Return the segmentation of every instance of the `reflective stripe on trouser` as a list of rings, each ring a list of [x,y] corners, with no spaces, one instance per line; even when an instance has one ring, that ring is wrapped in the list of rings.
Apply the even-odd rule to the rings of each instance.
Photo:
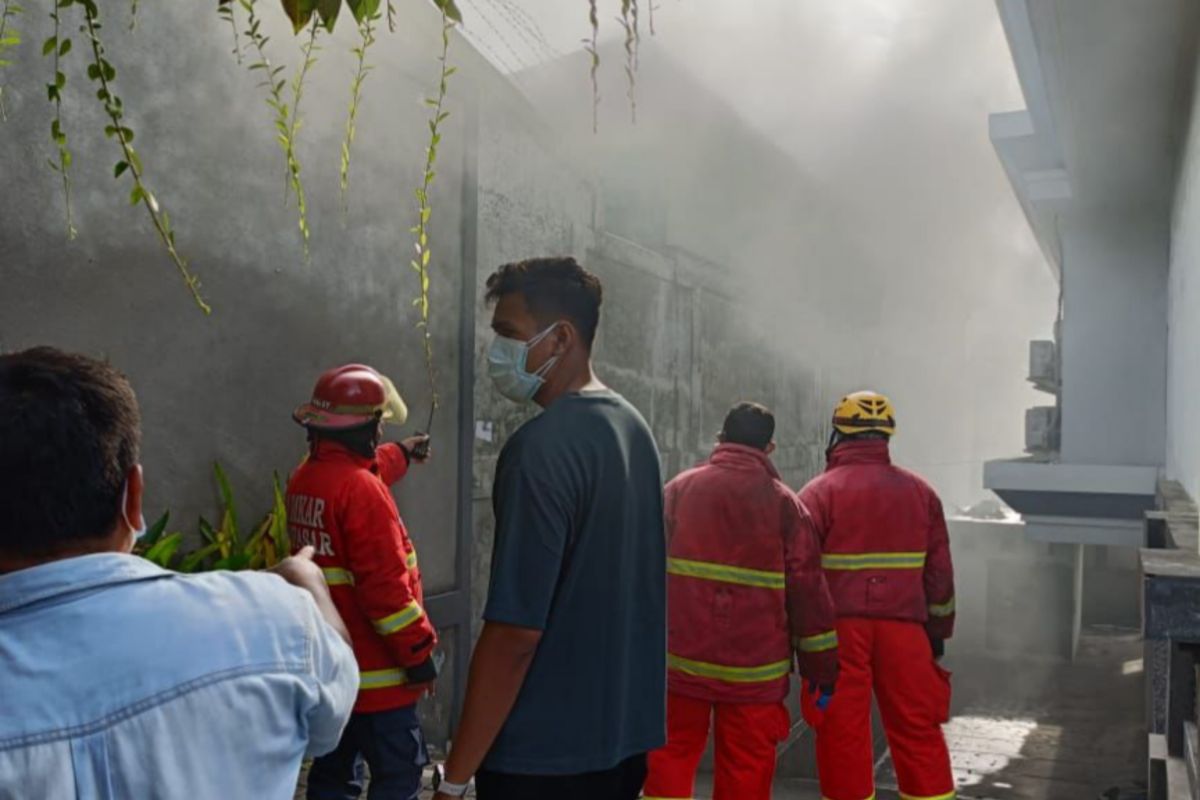
[[[770,800],[776,761],[776,746],[787,737],[790,726],[788,712],[782,703],[766,704],[727,704],[695,699],[668,692],[667,705],[668,742],[664,747],[650,753],[648,759],[649,770],[644,789],[644,800],[691,800],[694,796],[694,778],[708,739],[711,720],[715,717],[714,780],[713,800]]]
[[[784,573],[759,570],[716,563],[674,558],[669,558],[668,563],[668,573],[677,576],[690,577],[724,583],[777,590],[783,590],[786,586]]]
[[[872,693],[877,698],[902,797],[944,800],[955,797],[950,759],[940,724],[948,718],[950,695],[948,675],[934,661],[924,627],[918,623],[876,619],[844,618],[838,621],[840,674],[835,695],[817,727],[816,747],[822,795],[828,800],[861,800],[874,796],[874,765],[870,719]]]
[[[772,681],[787,676],[791,670],[791,659],[758,666],[732,666],[692,660],[668,653],[667,660],[668,669],[692,676],[720,680],[732,683],[752,683]]]

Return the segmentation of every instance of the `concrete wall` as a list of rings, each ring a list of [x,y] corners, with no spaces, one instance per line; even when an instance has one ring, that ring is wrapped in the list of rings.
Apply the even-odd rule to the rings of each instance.
[[[1068,217],[1062,228],[1065,309],[1062,330],[1062,459],[1065,463],[1154,466],[1163,464],[1166,438],[1167,306],[1167,241],[1163,224],[1155,219],[1116,213],[1108,223],[1089,213],[1076,226]]]
[[[1200,105],[1192,98],[1192,121],[1185,136],[1177,179],[1171,234],[1171,255],[1169,283],[1168,323],[1169,327],[1167,412],[1169,433],[1166,454],[1168,477],[1177,480],[1194,496],[1200,496],[1200,422],[1196,420],[1197,399],[1200,395],[1200,364],[1196,355],[1200,347],[1200,126],[1195,117]],[[1196,90],[1200,92],[1200,81],[1195,82]]]
[[[130,375],[143,405],[149,511],[171,510],[176,524],[191,532],[197,514],[214,515],[216,499],[210,464],[226,465],[247,517],[267,510],[272,470],[286,475],[304,452],[303,433],[289,420],[292,407],[305,400],[319,371],[341,362],[365,360],[389,374],[408,398],[415,422],[423,425],[428,400],[414,310],[408,301],[417,288],[407,265],[413,211],[409,199],[418,179],[426,130],[421,106],[390,99],[418,97],[430,84],[438,28],[431,14],[410,13],[403,47],[380,47],[359,118],[349,215],[341,219],[337,194],[339,153],[355,32],[349,24],[325,43],[307,90],[308,106],[299,151],[310,202],[311,262],[304,261],[293,209],[283,203],[284,165],[257,73],[237,64],[230,51],[230,32],[207,4],[171,4],[146,10],[133,34],[116,18],[104,29],[131,125],[152,186],[178,229],[178,244],[201,279],[214,315],[207,319],[193,306],[141,209],[127,205],[128,183],[111,177],[118,156],[85,76],[80,34],[69,62],[65,125],[75,150],[73,177],[78,239],[66,241],[59,185],[44,162],[52,153],[40,42],[49,32],[41,14],[22,17],[26,41],[6,75],[9,120],[0,139],[0,162],[9,189],[0,218],[0,347],[9,350],[44,342],[108,357]],[[448,589],[454,579],[455,459],[446,457],[414,475],[404,494],[419,493],[422,503],[405,503],[406,517],[422,549],[422,563],[431,591]],[[435,203],[435,308],[453,308],[457,299],[464,116],[449,118]],[[458,327],[454,316],[436,318],[433,330],[447,408],[454,409]],[[296,66],[298,47],[276,6],[262,6],[274,62]],[[457,434],[453,413],[442,413],[434,430],[441,451],[454,453]]]
[[[299,153],[310,204],[311,260],[303,259],[294,210],[283,203],[284,163],[256,72],[230,54],[231,34],[208,3],[144,7],[134,34],[117,18],[103,28],[112,39],[109,51],[150,184],[175,222],[180,250],[190,258],[215,312],[207,319],[193,306],[140,209],[128,207],[128,185],[111,177],[117,156],[84,73],[84,48],[77,33],[63,118],[76,155],[73,173],[78,239],[67,242],[58,183],[44,162],[52,153],[40,44],[49,33],[43,13],[21,17],[25,41],[5,71],[7,120],[0,136],[0,172],[9,188],[0,210],[0,350],[46,343],[107,357],[130,375],[143,406],[149,515],[170,508],[174,524],[194,535],[197,515],[215,518],[218,503],[210,465],[219,460],[231,475],[243,520],[267,511],[273,470],[285,476],[304,453],[304,437],[289,417],[322,369],[349,361],[370,362],[394,378],[413,411],[404,434],[425,426],[429,397],[412,299],[418,288],[409,264],[416,187],[424,160],[428,110],[419,100],[435,86],[439,19],[422,3],[406,4],[404,23],[394,37],[381,32],[359,117],[348,215],[341,217],[338,195],[339,154],[357,34],[344,19],[336,36],[326,37],[307,89]],[[473,103],[480,96],[496,107],[517,106],[520,96],[457,35],[450,56],[456,65],[433,197],[433,333],[442,406],[433,428],[435,458],[404,481],[397,494],[422,561],[431,616],[442,627],[449,660],[442,690],[425,713],[432,740],[446,735],[464,649],[445,626],[470,610],[452,597],[463,579],[455,531],[470,520],[460,515],[460,481],[470,481],[470,463],[460,472],[460,418],[472,395],[460,392],[460,275],[474,282],[475,212],[502,191],[480,185],[472,162],[481,148],[518,161],[536,144],[523,135],[522,119],[490,117],[481,141]],[[273,62],[296,68],[299,49],[276,5],[261,4]],[[538,221],[518,214],[521,221],[498,233],[512,253],[544,249]],[[537,202],[539,176],[516,168],[484,180],[505,182],[506,194]]]

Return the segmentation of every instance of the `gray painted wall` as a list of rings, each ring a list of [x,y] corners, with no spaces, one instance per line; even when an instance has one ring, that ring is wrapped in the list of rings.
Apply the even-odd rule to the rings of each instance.
[[[1200,126],[1195,118],[1200,105],[1193,96],[1190,107],[1191,117],[1182,146],[1172,222],[1168,317],[1169,333],[1168,366],[1168,419],[1167,462],[1168,476],[1180,482],[1193,497],[1200,497],[1200,424],[1196,419],[1197,399],[1200,395],[1200,360],[1197,355],[1200,345]],[[1200,91],[1200,81],[1195,81],[1196,91]]]
[[[1167,272],[1168,246],[1163,225],[1152,218],[1143,221],[1123,214],[1103,226],[1091,214],[1077,227],[1066,221],[1061,232],[1063,244],[1064,317],[1062,329],[1062,460],[1067,463],[1153,466],[1163,464],[1166,440],[1167,306]]]

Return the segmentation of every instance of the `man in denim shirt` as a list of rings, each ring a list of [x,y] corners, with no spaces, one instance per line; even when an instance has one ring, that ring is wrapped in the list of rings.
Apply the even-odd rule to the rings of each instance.
[[[143,524],[143,476],[138,460],[140,416],[129,382],[109,365],[47,347],[0,357],[0,669],[0,800],[23,798],[183,798],[199,800],[291,799],[303,758],[332,751],[350,714],[359,685],[355,660],[321,574],[306,551],[281,564],[274,575],[221,573],[182,577],[129,554]]]

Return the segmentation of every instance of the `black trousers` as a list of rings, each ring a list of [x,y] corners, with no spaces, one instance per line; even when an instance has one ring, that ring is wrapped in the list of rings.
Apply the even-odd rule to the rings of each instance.
[[[390,711],[353,714],[338,746],[332,753],[315,759],[308,776],[307,800],[357,800],[362,792],[364,781],[364,760],[370,771],[369,800],[415,800],[420,796],[423,768],[429,761],[415,706],[408,706]]]
[[[629,758],[614,768],[604,771],[573,775],[522,775],[482,771],[475,777],[478,800],[602,800],[638,800],[647,774],[647,761],[645,753]]]

